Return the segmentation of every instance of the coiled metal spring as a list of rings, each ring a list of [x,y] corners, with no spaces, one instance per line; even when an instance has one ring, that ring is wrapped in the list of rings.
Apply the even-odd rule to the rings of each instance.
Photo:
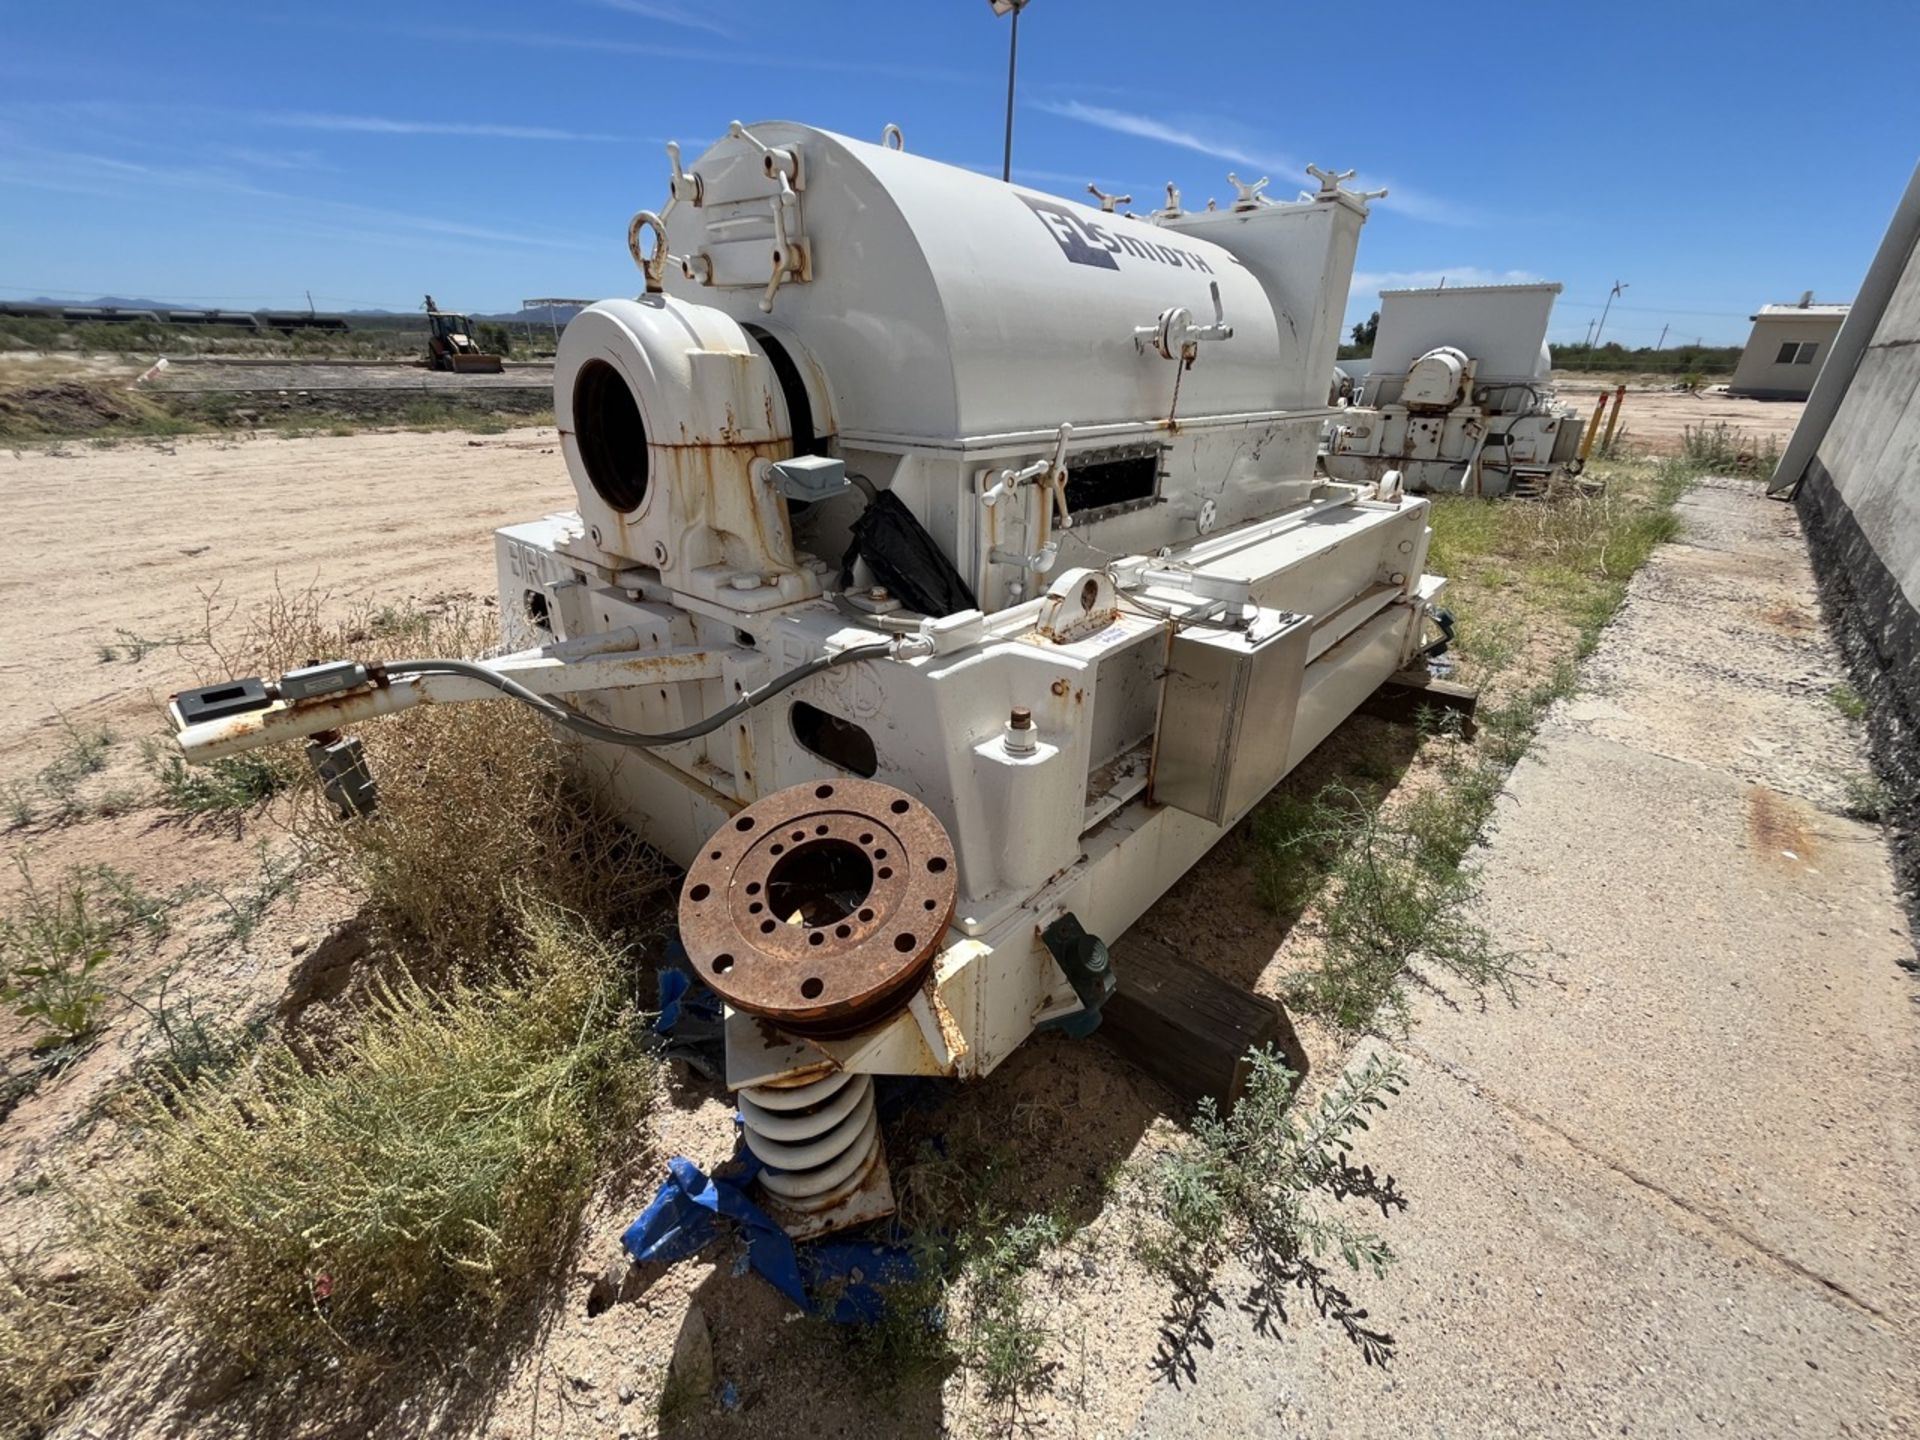
[[[787,1208],[811,1214],[837,1205],[862,1185],[880,1158],[881,1148],[871,1075],[841,1072],[797,1086],[759,1086],[742,1088],[737,1095],[748,1149],[767,1166],[759,1178],[766,1191]]]

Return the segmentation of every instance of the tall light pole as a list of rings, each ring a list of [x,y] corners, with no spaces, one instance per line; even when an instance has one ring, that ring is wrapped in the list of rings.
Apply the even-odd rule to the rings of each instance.
[[[1610,308],[1613,299],[1620,295],[1626,288],[1630,288],[1627,283],[1616,281],[1611,290],[1591,343],[1597,348]]]
[[[1010,43],[1003,158],[1003,181],[1010,182],[1017,57],[1018,27],[1020,14],[1030,0],[989,0],[995,16],[1012,14]]]

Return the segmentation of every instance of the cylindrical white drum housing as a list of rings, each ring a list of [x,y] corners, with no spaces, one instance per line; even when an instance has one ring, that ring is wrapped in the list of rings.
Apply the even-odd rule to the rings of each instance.
[[[809,262],[809,278],[780,285],[770,313],[809,349],[830,378],[843,438],[892,437],[948,445],[963,437],[1164,417],[1168,412],[1174,367],[1135,346],[1134,331],[1179,305],[1204,322],[1212,316],[1211,285],[1217,285],[1233,339],[1208,348],[1182,383],[1180,412],[1184,417],[1275,409],[1280,374],[1294,363],[1260,283],[1222,246],[1134,219],[1102,212],[917,156],[790,122],[747,126],[755,139],[798,152],[803,170],[794,205]],[[676,203],[667,219],[671,253],[725,283],[702,284],[668,267],[668,291],[755,320],[771,272],[776,186],[743,140],[723,139],[692,166],[702,181],[702,204]]]
[[[618,561],[657,568],[669,587],[741,610],[761,610],[818,593],[820,567],[865,565],[854,539],[868,489],[890,490],[946,557],[980,609],[992,612],[1044,588],[1062,556],[1143,553],[1280,512],[1309,498],[1329,371],[1365,204],[1343,192],[1244,213],[1204,212],[1162,223],[1092,209],[914,155],[776,121],[733,129],[676,178],[665,215],[665,293],[592,306],[570,327],[556,372],[556,406],[591,546]],[[803,509],[789,505],[768,467],[798,451],[835,454],[864,485]],[[611,381],[618,375],[633,390],[638,427]],[[881,577],[852,567],[853,584],[871,589]]]

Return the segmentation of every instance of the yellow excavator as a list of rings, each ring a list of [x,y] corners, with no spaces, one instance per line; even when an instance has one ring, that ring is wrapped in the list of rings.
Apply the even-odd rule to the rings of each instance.
[[[431,369],[464,373],[503,373],[503,357],[482,351],[474,337],[470,317],[464,314],[441,311],[429,293],[425,298],[425,308],[429,324],[427,363]]]

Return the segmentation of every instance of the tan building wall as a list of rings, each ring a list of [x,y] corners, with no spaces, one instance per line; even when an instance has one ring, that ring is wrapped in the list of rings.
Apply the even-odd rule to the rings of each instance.
[[[1834,308],[1815,314],[1763,313],[1754,318],[1754,327],[1729,386],[1731,393],[1770,398],[1806,399],[1844,318],[1844,313],[1833,313]]]

